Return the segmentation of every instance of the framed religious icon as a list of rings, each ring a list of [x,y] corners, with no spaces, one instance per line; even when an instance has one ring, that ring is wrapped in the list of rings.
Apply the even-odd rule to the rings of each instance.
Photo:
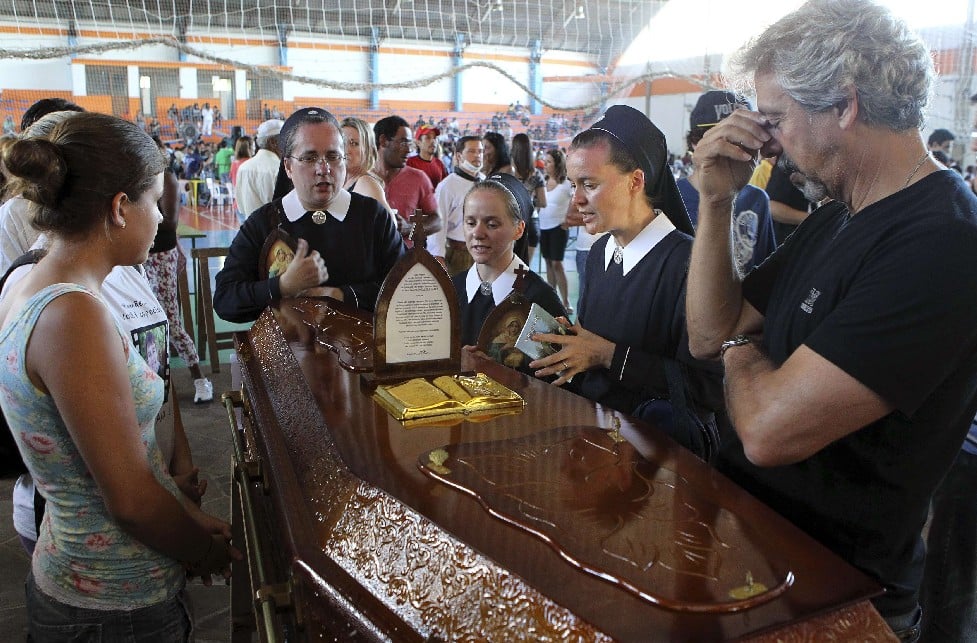
[[[496,307],[482,326],[482,331],[478,338],[478,348],[493,360],[510,368],[521,370],[528,368],[530,360],[516,345],[520,331],[526,322],[526,318],[529,314],[529,302],[524,299],[503,310],[499,309],[509,301],[508,297],[505,302]]]
[[[522,266],[516,269],[516,277],[512,290],[487,316],[478,336],[476,344],[478,349],[495,361],[511,368],[528,372],[528,365],[531,359],[517,347],[517,342],[530,314],[532,304],[523,294],[525,287],[525,275],[528,271]]]
[[[267,237],[260,252],[258,265],[259,269],[259,275],[266,279],[277,276],[284,272],[294,257],[297,249],[297,241],[280,227],[276,227]]]
[[[511,368],[520,369],[527,367],[530,360],[516,345],[521,330],[530,314],[531,303],[518,291],[513,290],[501,303],[492,310],[484,322],[477,340],[477,347],[493,360]]]
[[[412,217],[413,228],[412,233],[413,246],[391,270],[381,287],[374,314],[374,368],[372,378],[378,381],[449,374],[456,374],[460,371],[461,353],[461,336],[459,307],[452,283],[445,269],[425,248],[425,237],[418,215]]]

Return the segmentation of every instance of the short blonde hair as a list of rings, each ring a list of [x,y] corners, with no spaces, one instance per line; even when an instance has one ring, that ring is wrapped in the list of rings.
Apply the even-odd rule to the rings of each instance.
[[[373,130],[365,121],[354,117],[347,117],[341,121],[341,128],[350,127],[348,128],[356,129],[359,135],[362,160],[360,170],[365,173],[371,171],[375,164],[377,159],[377,152],[376,143]]]

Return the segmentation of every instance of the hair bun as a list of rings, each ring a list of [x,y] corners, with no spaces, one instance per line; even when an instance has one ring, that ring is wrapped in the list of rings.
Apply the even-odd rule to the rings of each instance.
[[[3,159],[6,170],[17,179],[22,196],[26,199],[46,207],[56,207],[67,176],[67,163],[58,146],[47,139],[34,138],[18,140],[7,149]]]

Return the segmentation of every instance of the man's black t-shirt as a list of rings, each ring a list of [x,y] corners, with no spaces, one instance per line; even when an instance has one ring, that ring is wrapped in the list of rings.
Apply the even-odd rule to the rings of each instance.
[[[791,182],[789,174],[778,166],[774,165],[765,189],[770,200],[779,202],[802,212],[808,212],[810,204],[800,189]],[[797,229],[796,225],[774,221],[773,226],[777,244],[781,244]]]
[[[883,616],[911,609],[922,573],[924,550],[921,534],[932,492],[959,450],[977,406],[977,200],[953,172],[942,170],[850,217],[844,204],[831,203],[814,212],[771,257],[748,276],[743,285],[744,297],[765,316],[763,344],[775,364],[783,364],[802,343],[884,398],[895,410],[881,419],[833,443],[807,459],[789,466],[759,468],[747,461],[739,443],[725,450],[719,468],[844,558],[881,581],[889,592],[875,601]]]

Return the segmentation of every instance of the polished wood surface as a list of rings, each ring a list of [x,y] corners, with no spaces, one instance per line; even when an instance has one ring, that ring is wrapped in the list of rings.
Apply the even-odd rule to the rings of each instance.
[[[573,567],[616,585],[654,605],[670,610],[687,612],[728,613],[753,609],[788,592],[794,581],[790,552],[767,548],[761,529],[721,506],[710,489],[703,492],[668,468],[643,458],[617,430],[608,431],[594,427],[576,426],[552,429],[521,438],[452,445],[422,454],[418,461],[423,472],[477,499],[493,515],[542,539]],[[818,553],[800,551],[800,555],[811,556]],[[799,541],[798,550],[808,543]]]
[[[468,640],[537,640],[710,641],[757,637],[761,640],[801,640],[832,633],[840,640],[891,640],[892,636],[866,598],[880,591],[878,586],[692,455],[652,428],[548,384],[466,353],[461,367],[485,373],[523,396],[528,403],[522,413],[450,426],[405,427],[377,405],[357,372],[342,366],[341,321],[331,316],[333,338],[327,343],[315,322],[323,305],[340,310],[349,320],[351,334],[362,333],[363,316],[336,303],[296,299],[264,313],[250,332],[237,338],[251,423],[254,455],[263,462],[274,517],[269,528],[277,538],[274,566],[292,575],[302,604],[301,629],[309,638],[346,626],[370,638]],[[579,561],[593,563],[593,556],[574,548],[575,565],[568,561],[566,542],[589,532],[577,528],[582,519],[604,520],[610,509],[585,493],[563,495],[559,507],[564,550],[504,516],[494,517],[471,493],[422,472],[429,451],[443,448],[456,454],[501,447],[527,455],[538,436],[587,437],[598,446],[615,427],[642,458],[633,457],[643,480],[656,489],[653,529],[629,524],[625,538],[611,546],[619,561],[612,581],[582,570]],[[507,480],[556,481],[560,476],[560,458],[524,459]],[[730,586],[748,571],[769,590],[754,601],[729,599]],[[630,564],[644,565],[644,591],[669,600],[658,604],[621,583]],[[521,492],[509,495],[509,513],[524,522],[531,513],[517,508]]]

